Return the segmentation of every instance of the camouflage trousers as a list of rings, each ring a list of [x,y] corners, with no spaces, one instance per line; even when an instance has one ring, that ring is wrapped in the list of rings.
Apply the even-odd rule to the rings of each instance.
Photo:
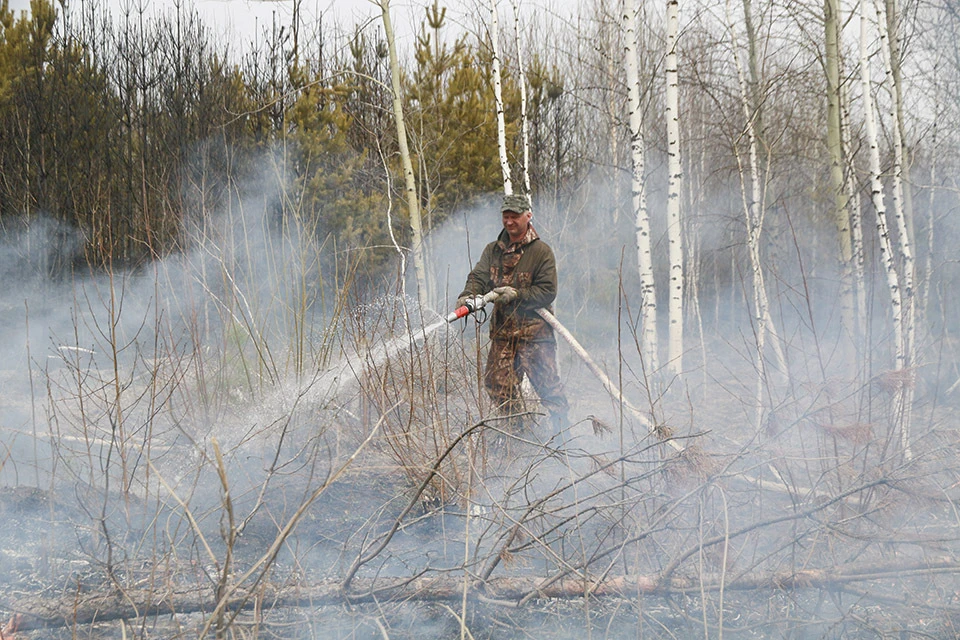
[[[550,412],[552,418],[566,420],[568,405],[557,370],[556,357],[556,343],[552,341],[529,341],[512,338],[494,338],[491,342],[484,378],[485,386],[490,396],[504,416],[525,411],[520,385],[525,373],[539,397],[543,408]]]

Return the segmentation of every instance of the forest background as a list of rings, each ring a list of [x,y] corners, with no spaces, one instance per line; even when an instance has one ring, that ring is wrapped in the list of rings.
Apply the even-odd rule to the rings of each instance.
[[[419,26],[391,70],[390,39],[380,20],[348,25],[328,16],[272,23],[243,48],[217,37],[186,4],[159,16],[129,8],[119,17],[95,1],[72,5],[33,0],[26,15],[0,7],[0,326],[7,488],[43,490],[43,508],[22,516],[70,523],[78,544],[38,535],[24,562],[51,582],[111,594],[110,602],[7,606],[32,616],[20,628],[124,618],[123,632],[149,636],[159,592],[182,629],[260,633],[278,620],[237,618],[270,583],[278,610],[304,604],[282,586],[336,585],[303,598],[337,604],[393,597],[463,603],[459,611],[364,610],[344,627],[403,637],[401,619],[444,618],[462,635],[495,634],[505,591],[521,607],[542,596],[591,600],[605,579],[625,579],[623,610],[598,609],[611,636],[695,629],[705,635],[750,620],[744,630],[955,630],[960,559],[953,514],[960,471],[955,410],[960,380],[957,226],[960,15],[953,1],[680,3],[582,2],[570,18],[503,5],[495,27],[489,5],[462,8],[454,26],[442,5],[393,7]],[[536,228],[556,251],[562,279],[555,314],[601,363],[581,364],[563,342],[561,363],[573,406],[572,443],[563,455],[549,442],[511,462],[520,466],[491,480],[486,444],[468,435],[494,419],[478,382],[484,334],[436,331],[471,265],[499,226],[498,202],[505,188],[532,194]],[[458,518],[460,533],[390,544],[415,507],[430,518]],[[515,582],[468,611],[466,593],[493,584],[499,570]],[[739,602],[743,616],[729,615],[726,589],[775,594]],[[518,636],[532,622],[509,620]]]

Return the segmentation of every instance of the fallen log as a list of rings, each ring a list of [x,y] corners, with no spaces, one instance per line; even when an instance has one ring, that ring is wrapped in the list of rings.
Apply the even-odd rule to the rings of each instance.
[[[793,590],[815,588],[839,588],[846,584],[907,577],[913,575],[960,574],[960,561],[944,560],[939,562],[925,562],[853,566],[740,576],[711,575],[703,578],[675,578],[665,581],[654,575],[626,575],[599,580],[568,578],[545,584],[543,578],[527,576],[493,578],[482,584],[472,584],[468,592],[471,597],[512,606],[532,593],[543,599],[571,599],[587,597],[612,597],[631,598],[639,596],[724,591]],[[9,613],[17,617],[19,630],[86,625],[110,620],[210,612],[216,607],[217,600],[213,587],[178,587],[104,592],[79,592],[58,598],[32,596],[4,605]],[[341,580],[331,579],[308,585],[261,584],[253,596],[238,588],[225,607],[230,610],[267,610],[279,608],[313,607],[393,601],[444,602],[460,601],[464,594],[463,578],[443,575],[404,579],[354,579],[355,591],[343,592]]]

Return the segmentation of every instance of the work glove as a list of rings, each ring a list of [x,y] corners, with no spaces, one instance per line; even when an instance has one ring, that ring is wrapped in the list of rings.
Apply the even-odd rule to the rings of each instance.
[[[514,288],[510,286],[501,286],[493,289],[493,292],[497,293],[498,297],[495,301],[495,305],[504,305],[509,304],[517,299],[518,295],[518,291]]]
[[[455,308],[458,309],[466,304],[467,301],[475,296],[469,295],[462,295],[457,299]]]

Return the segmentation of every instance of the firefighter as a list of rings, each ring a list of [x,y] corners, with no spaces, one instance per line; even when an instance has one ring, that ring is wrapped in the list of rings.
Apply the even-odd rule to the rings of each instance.
[[[557,370],[555,337],[552,329],[536,312],[540,307],[550,311],[557,292],[557,268],[553,251],[538,235],[531,223],[532,213],[529,199],[523,195],[506,195],[501,206],[503,228],[496,240],[485,247],[476,265],[467,277],[464,289],[458,297],[457,306],[461,307],[468,298],[493,291],[499,294],[495,301],[490,327],[491,344],[484,375],[485,388],[503,416],[524,412],[520,384],[525,373],[541,401],[541,405],[549,412],[554,433],[559,433],[568,426],[568,404]]]

